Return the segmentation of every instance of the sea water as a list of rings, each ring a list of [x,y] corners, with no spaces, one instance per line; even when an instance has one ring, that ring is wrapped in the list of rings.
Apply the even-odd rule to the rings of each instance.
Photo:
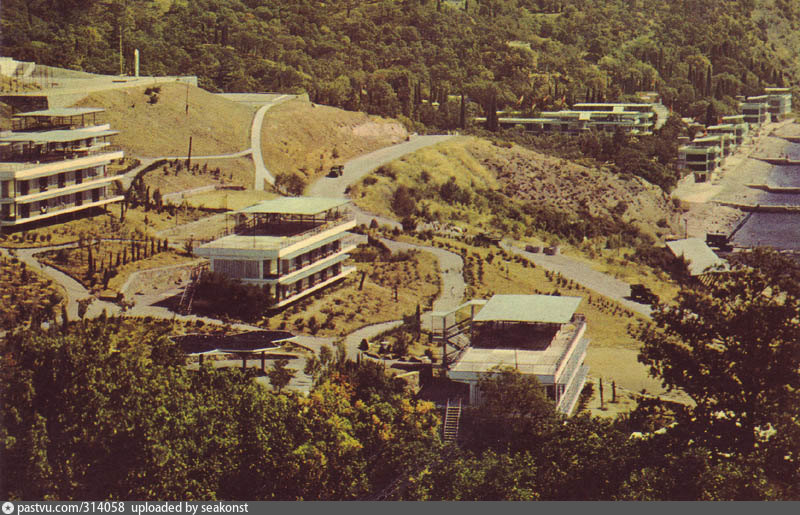
[[[734,236],[732,242],[734,246],[752,247],[757,246],[767,246],[782,250],[800,250],[800,213],[774,213],[758,212],[752,214],[745,224]],[[771,186],[786,187],[800,187],[800,166],[773,166],[766,178],[766,184]],[[764,206],[775,205],[800,206],[800,193],[782,193],[760,192],[757,199],[754,203]],[[788,144],[785,150],[787,154],[795,158],[800,154],[800,145],[794,144]]]

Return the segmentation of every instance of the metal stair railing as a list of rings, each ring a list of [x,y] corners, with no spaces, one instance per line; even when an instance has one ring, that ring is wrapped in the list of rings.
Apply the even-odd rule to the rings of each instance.
[[[445,443],[454,443],[457,441],[459,428],[459,424],[461,412],[461,398],[458,399],[458,404],[451,404],[450,398],[448,399],[445,414],[445,420],[443,430],[443,438]]]

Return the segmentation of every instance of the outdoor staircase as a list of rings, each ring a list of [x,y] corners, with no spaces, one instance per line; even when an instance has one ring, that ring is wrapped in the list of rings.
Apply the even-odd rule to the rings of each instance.
[[[445,418],[443,432],[443,438],[445,443],[454,443],[457,441],[459,428],[459,424],[461,413],[461,400],[459,397],[457,404],[453,403],[448,399],[445,414]]]
[[[202,265],[192,269],[190,273],[190,281],[184,289],[181,297],[177,311],[182,315],[186,315],[190,314],[194,295],[197,288],[197,285],[203,274],[207,270],[207,266]]]

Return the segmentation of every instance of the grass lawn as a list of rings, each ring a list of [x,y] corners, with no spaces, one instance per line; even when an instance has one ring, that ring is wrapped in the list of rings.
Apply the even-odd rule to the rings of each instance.
[[[413,314],[418,304],[424,312],[438,294],[440,281],[436,258],[425,252],[411,252],[407,260],[392,262],[355,262],[357,270],[341,282],[291,306],[268,320],[269,329],[282,329],[326,336],[343,336],[363,326],[399,319],[405,314]],[[363,288],[359,288],[363,274],[364,278]],[[397,289],[397,300],[395,300],[395,285]]]
[[[185,200],[190,207],[201,207],[211,209],[216,209],[239,210],[257,203],[263,200],[274,199],[277,195],[273,193],[264,191],[248,190],[241,191],[235,190],[216,190],[214,191],[201,193],[187,197]]]
[[[241,186],[247,188],[252,188],[253,182],[253,162],[248,156],[234,159],[192,159],[190,170],[184,166],[185,161],[171,161],[157,168],[146,173],[143,178],[144,184],[150,188],[151,194],[158,190],[162,195],[177,192],[213,185],[224,186]]]

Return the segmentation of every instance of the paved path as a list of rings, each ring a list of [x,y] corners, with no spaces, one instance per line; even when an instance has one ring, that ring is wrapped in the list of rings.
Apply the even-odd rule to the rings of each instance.
[[[254,189],[259,190],[264,190],[264,181],[274,184],[275,179],[265,167],[261,150],[261,131],[263,124],[263,120],[267,110],[277,104],[296,97],[295,95],[270,95],[267,103],[263,104],[256,112],[251,123],[250,138],[250,148],[232,153],[209,155],[200,155],[192,156],[192,159],[234,159],[251,155],[253,160],[255,170]],[[158,161],[165,160],[186,160],[189,156],[163,156],[159,157],[139,157],[140,165],[124,174],[117,177],[122,183],[124,188],[129,188],[132,181],[142,170]]]
[[[254,187],[255,190],[265,190],[265,181],[272,185],[275,183],[275,179],[267,169],[264,164],[261,146],[261,132],[263,124],[263,120],[266,113],[270,108],[282,102],[295,97],[292,95],[281,95],[260,107],[254,116],[251,128],[251,144],[252,156],[255,168]]]
[[[434,135],[432,136],[412,136],[408,141],[380,149],[353,159],[345,163],[342,176],[336,178],[320,177],[306,189],[306,194],[310,196],[327,197],[346,197],[345,190],[366,175],[381,166],[405,155],[449,139],[455,136],[449,135]]]
[[[630,293],[630,284],[603,273],[593,270],[587,263],[562,255],[550,256],[538,253],[530,253],[505,242],[501,242],[500,247],[508,251],[526,257],[537,265],[548,270],[559,273],[565,277],[574,281],[587,288],[618,302],[627,308],[650,318],[652,310],[651,305],[637,303],[626,298]]]

